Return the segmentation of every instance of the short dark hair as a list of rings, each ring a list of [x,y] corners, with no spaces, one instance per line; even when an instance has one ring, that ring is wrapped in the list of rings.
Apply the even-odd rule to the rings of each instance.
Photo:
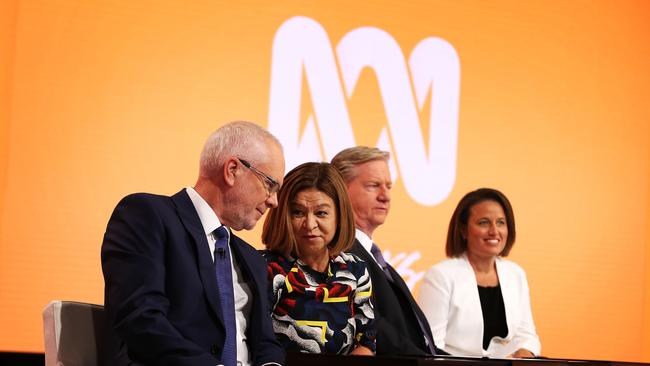
[[[283,185],[278,194],[278,206],[269,210],[263,226],[262,241],[267,249],[286,256],[299,257],[294,233],[291,225],[290,206],[298,193],[308,189],[315,189],[324,193],[332,199],[336,205],[337,227],[334,237],[328,245],[330,252],[330,256],[335,256],[349,249],[353,245],[355,236],[355,228],[352,208],[343,179],[337,169],[329,163],[308,162],[295,167],[285,176]]]
[[[508,198],[501,192],[495,189],[489,188],[481,188],[474,191],[467,193],[459,202],[452,216],[449,226],[446,244],[446,253],[447,257],[458,257],[467,251],[467,240],[463,237],[463,232],[467,227],[470,211],[473,206],[484,201],[494,201],[500,204],[506,216],[506,223],[508,231],[508,235],[505,246],[499,255],[504,257],[508,255],[515,242],[516,236],[514,212]]]

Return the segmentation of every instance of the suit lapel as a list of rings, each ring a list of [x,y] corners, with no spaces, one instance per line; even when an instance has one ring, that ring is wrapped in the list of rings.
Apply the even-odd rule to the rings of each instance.
[[[349,252],[356,255],[361,258],[364,262],[366,262],[369,267],[370,263],[372,263],[376,264],[374,260],[368,252],[363,247],[359,241],[355,239],[354,245],[350,248]]]
[[[372,256],[362,245],[356,238],[354,244],[349,252],[356,255],[365,262],[368,269],[373,278],[379,276],[386,280],[386,286],[389,285],[387,277],[380,266],[376,262]],[[373,286],[377,287],[379,285],[374,282]]]
[[[242,280],[250,285],[252,281],[257,288],[259,285],[255,279],[255,277],[251,271],[248,260],[246,260],[246,256],[241,247],[243,245],[247,245],[245,242],[231,232],[230,233],[230,247],[234,257],[235,257],[238,266],[241,271]]]
[[[420,323],[420,328],[427,333],[424,335],[430,344],[434,344],[428,321],[415,301],[408,287],[399,274],[390,264],[387,264],[387,269],[390,274],[390,277],[386,275],[381,267],[376,262],[369,252],[366,251],[358,240],[355,240],[355,245],[351,248],[350,252],[357,255],[368,264],[366,266],[373,268],[375,272],[379,273],[396,292],[396,295],[406,299],[407,300],[416,319],[414,319]]]
[[[394,282],[399,289],[403,295],[408,301],[415,316],[419,322],[422,329],[426,334],[424,334],[430,344],[435,345],[428,321],[426,317],[415,300],[410,290],[404,281],[395,269],[390,265],[388,265],[388,269],[395,280]]]
[[[184,189],[172,196],[172,200],[176,206],[181,221],[189,234],[193,240],[197,255],[197,263],[206,299],[217,316],[220,322],[223,323],[222,313],[220,310],[220,303],[219,301],[215,267],[204,230],[199,217],[193,204]]]
[[[358,240],[355,240],[355,245],[351,248],[350,252],[357,255],[366,262],[366,265],[376,273],[381,273],[381,276],[398,291],[398,295],[402,296],[408,299],[412,307],[414,305],[410,290],[396,270],[389,264],[387,264],[387,269],[391,275],[392,279],[384,273],[384,271],[376,262],[370,253],[368,253]]]

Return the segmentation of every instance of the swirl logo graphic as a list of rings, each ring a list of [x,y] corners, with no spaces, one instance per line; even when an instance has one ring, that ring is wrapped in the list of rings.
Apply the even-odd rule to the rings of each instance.
[[[347,103],[355,89],[362,71],[368,67],[375,73],[387,122],[381,129],[376,146],[391,153],[391,172],[394,180],[401,178],[409,196],[421,205],[436,205],[445,199],[453,188],[456,174],[460,80],[459,58],[453,46],[441,38],[428,37],[420,41],[412,50],[407,60],[395,39],[385,31],[374,27],[360,27],[345,34],[334,49],[324,28],[314,20],[306,17],[293,17],[284,22],[276,32],[273,43],[269,115],[269,129],[284,145],[288,170],[302,162],[329,160],[342,149],[356,145]],[[301,129],[301,99],[303,91],[303,74],[313,103],[313,111]],[[423,136],[419,113],[430,102],[429,129],[428,136]]]

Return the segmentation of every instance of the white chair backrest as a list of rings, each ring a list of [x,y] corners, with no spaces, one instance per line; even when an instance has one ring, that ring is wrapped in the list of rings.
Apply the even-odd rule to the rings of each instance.
[[[105,316],[103,306],[92,304],[69,301],[52,301],[46,307],[43,312],[45,347],[45,366],[102,366],[101,352],[103,344]]]

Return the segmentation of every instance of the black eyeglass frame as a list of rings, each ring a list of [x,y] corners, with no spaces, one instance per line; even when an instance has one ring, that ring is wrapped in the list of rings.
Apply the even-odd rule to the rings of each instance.
[[[280,184],[276,180],[265,173],[258,169],[247,161],[241,158],[237,157],[237,158],[245,167],[249,169],[253,172],[259,177],[263,178],[263,182],[267,191],[269,195],[271,195],[278,192],[280,188]]]

